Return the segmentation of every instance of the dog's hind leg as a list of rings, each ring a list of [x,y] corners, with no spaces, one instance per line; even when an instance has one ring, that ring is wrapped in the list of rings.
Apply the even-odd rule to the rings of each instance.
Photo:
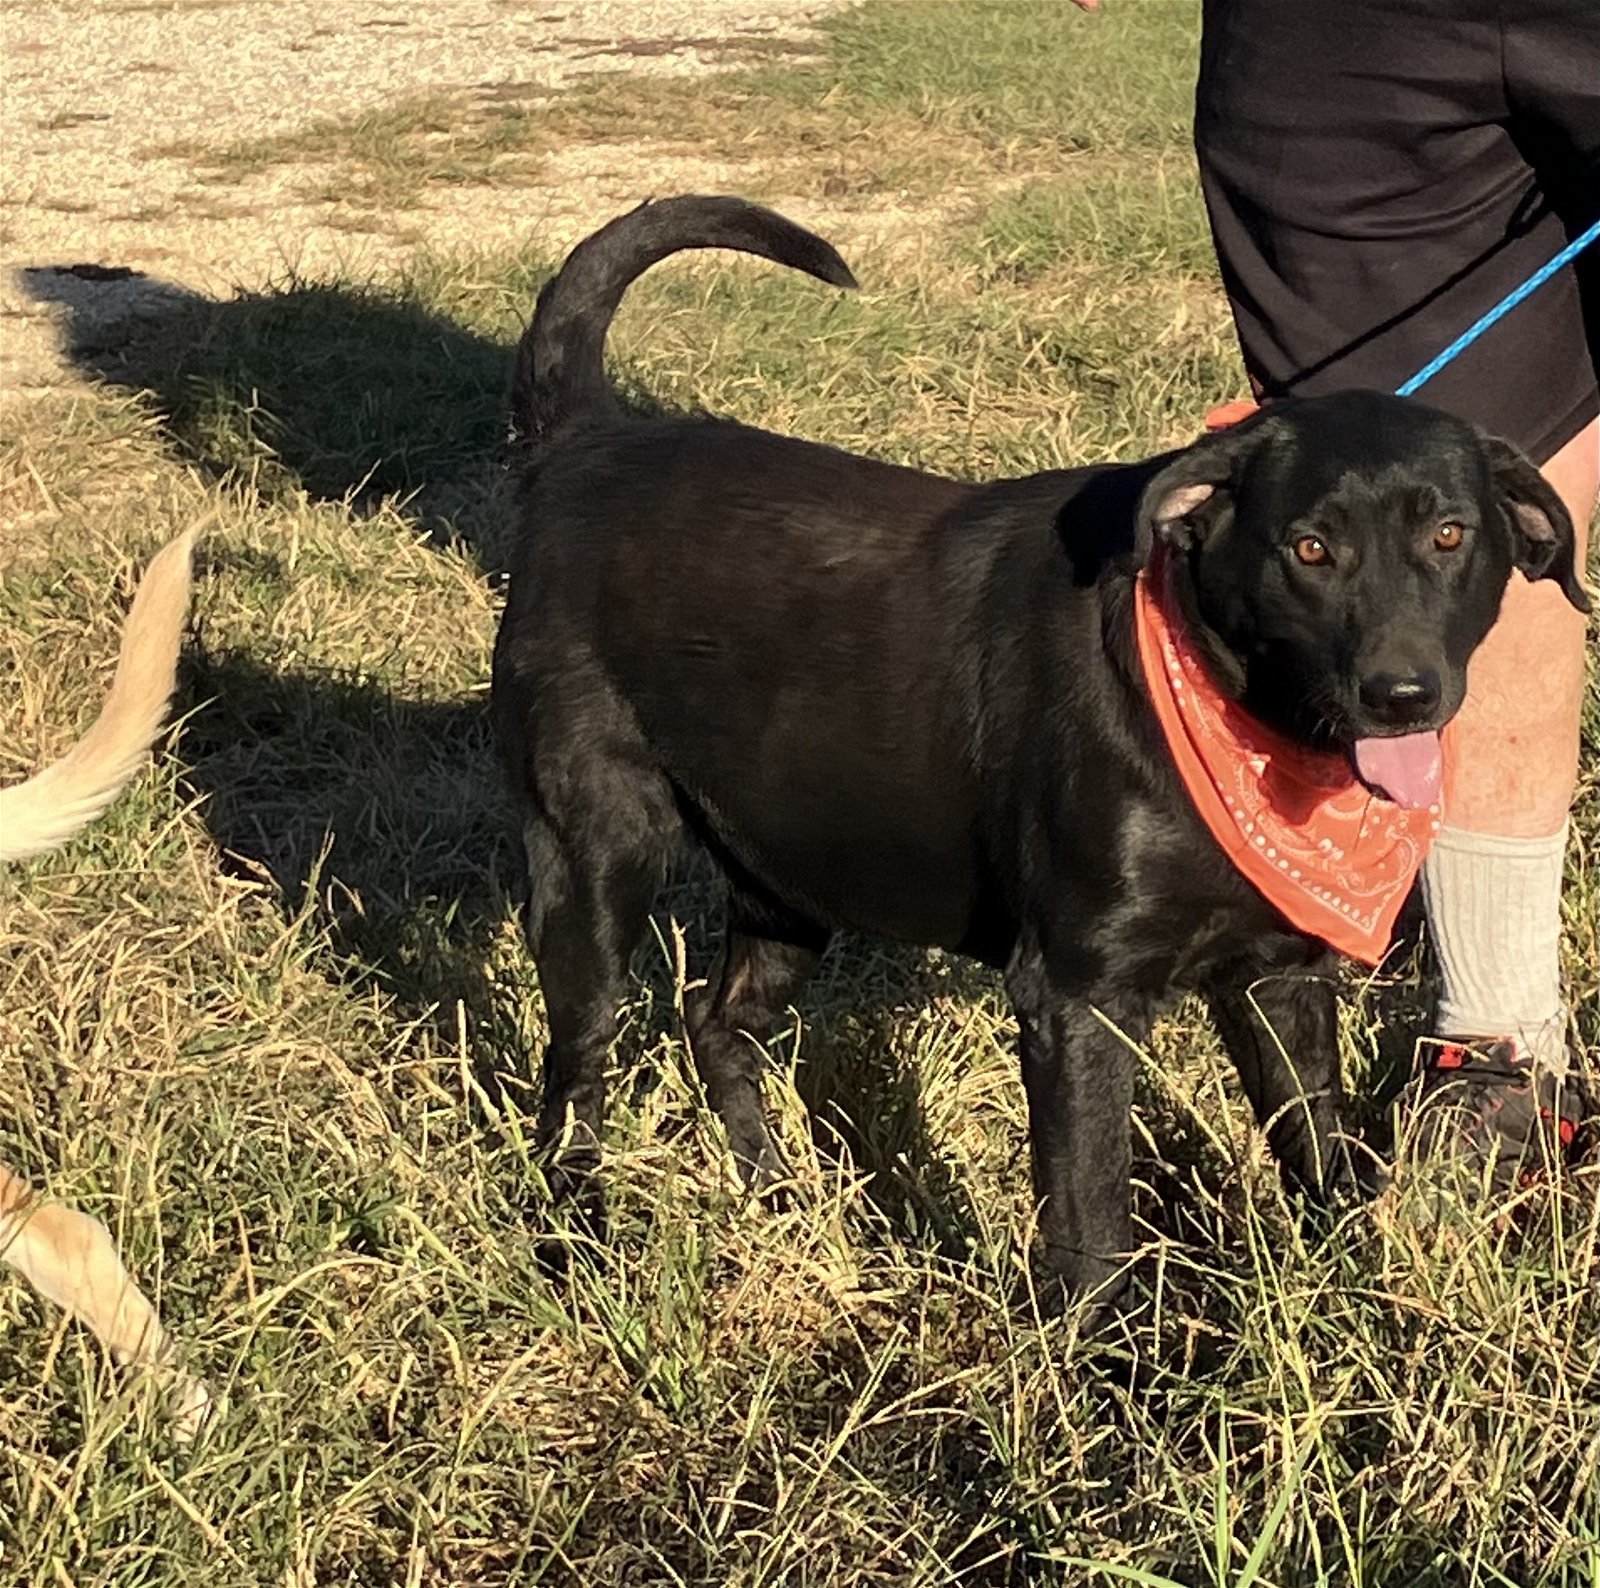
[[[1331,960],[1324,964],[1284,970],[1264,970],[1257,966],[1234,966],[1211,980],[1204,991],[1212,1017],[1277,1158],[1295,1184],[1318,1199],[1353,1188],[1356,1180],[1340,1115],[1341,1089],[1337,1035],[1337,990]]]
[[[543,1092],[538,1131],[539,1146],[548,1155],[551,1189],[559,1199],[581,1193],[584,1209],[598,1226],[601,1200],[595,1177],[605,1110],[607,1064],[618,1026],[618,1007],[624,997],[631,954],[646,932],[650,908],[663,871],[662,828],[655,820],[619,822],[618,797],[613,789],[603,831],[585,831],[578,842],[565,833],[560,840],[546,820],[531,816],[524,829],[531,889],[523,923],[545,1002],[549,1035],[543,1063]],[[661,810],[674,821],[669,803]]]
[[[708,1098],[727,1130],[730,1146],[746,1185],[760,1192],[786,1176],[787,1169],[768,1127],[760,1086],[763,1059],[760,1047],[768,1038],[778,1018],[812,975],[830,937],[827,929],[792,913],[758,906],[736,895],[730,910],[727,939],[705,983],[684,1000],[689,1042]]]

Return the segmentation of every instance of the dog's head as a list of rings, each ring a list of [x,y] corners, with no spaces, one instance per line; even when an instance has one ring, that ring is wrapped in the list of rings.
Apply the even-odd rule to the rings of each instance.
[[[1415,401],[1362,391],[1277,403],[1251,420],[1196,444],[1161,468],[1142,495],[1138,529],[1142,548],[1161,540],[1171,549],[1179,598],[1224,687],[1258,718],[1304,742],[1343,747],[1365,781],[1404,804],[1428,804],[1437,792],[1437,733],[1463,703],[1468,660],[1492,627],[1511,571],[1556,582],[1572,605],[1587,613],[1590,604],[1577,575],[1573,523],[1559,498],[1518,449]]]

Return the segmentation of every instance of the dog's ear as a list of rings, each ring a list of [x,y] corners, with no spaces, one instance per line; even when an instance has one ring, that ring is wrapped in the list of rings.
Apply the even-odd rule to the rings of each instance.
[[[1152,478],[1142,493],[1136,520],[1136,553],[1142,566],[1156,538],[1184,549],[1202,542],[1209,531],[1221,522],[1230,503],[1232,485],[1243,462],[1265,438],[1264,414],[1202,439],[1178,455]]]
[[[1514,566],[1530,580],[1554,579],[1569,602],[1582,613],[1593,610],[1576,568],[1576,537],[1572,518],[1563,501],[1531,461],[1514,445],[1498,436],[1484,438],[1495,489],[1512,529]]]

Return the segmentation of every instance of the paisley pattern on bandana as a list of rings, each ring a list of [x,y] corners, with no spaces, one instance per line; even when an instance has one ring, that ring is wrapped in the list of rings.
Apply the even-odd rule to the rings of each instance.
[[[1411,811],[1378,796],[1358,779],[1345,755],[1301,746],[1261,724],[1219,691],[1199,651],[1188,638],[1170,583],[1167,550],[1158,545],[1136,583],[1136,629],[1143,674],[1171,753],[1194,807],[1234,865],[1296,928],[1371,966],[1379,963],[1388,949],[1394,926],[1443,817],[1439,804]]]

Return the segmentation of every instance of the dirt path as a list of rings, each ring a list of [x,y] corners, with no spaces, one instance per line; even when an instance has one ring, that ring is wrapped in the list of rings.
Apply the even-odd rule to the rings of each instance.
[[[0,150],[0,400],[75,380],[60,355],[58,327],[69,306],[77,326],[117,316],[165,283],[217,294],[295,272],[380,272],[417,246],[486,247],[542,234],[559,245],[648,192],[725,184],[730,173],[715,162],[594,145],[556,153],[533,180],[510,195],[488,184],[435,190],[386,229],[355,228],[337,197],[308,198],[303,166],[277,166],[219,188],[198,184],[192,158],[174,145],[224,146],[245,139],[285,135],[329,117],[343,120],[432,93],[536,93],[598,70],[684,75],[716,70],[757,50],[802,39],[828,0],[439,0],[423,6],[406,0],[10,0],[0,17]],[[48,302],[41,300],[36,271],[50,272]]]

